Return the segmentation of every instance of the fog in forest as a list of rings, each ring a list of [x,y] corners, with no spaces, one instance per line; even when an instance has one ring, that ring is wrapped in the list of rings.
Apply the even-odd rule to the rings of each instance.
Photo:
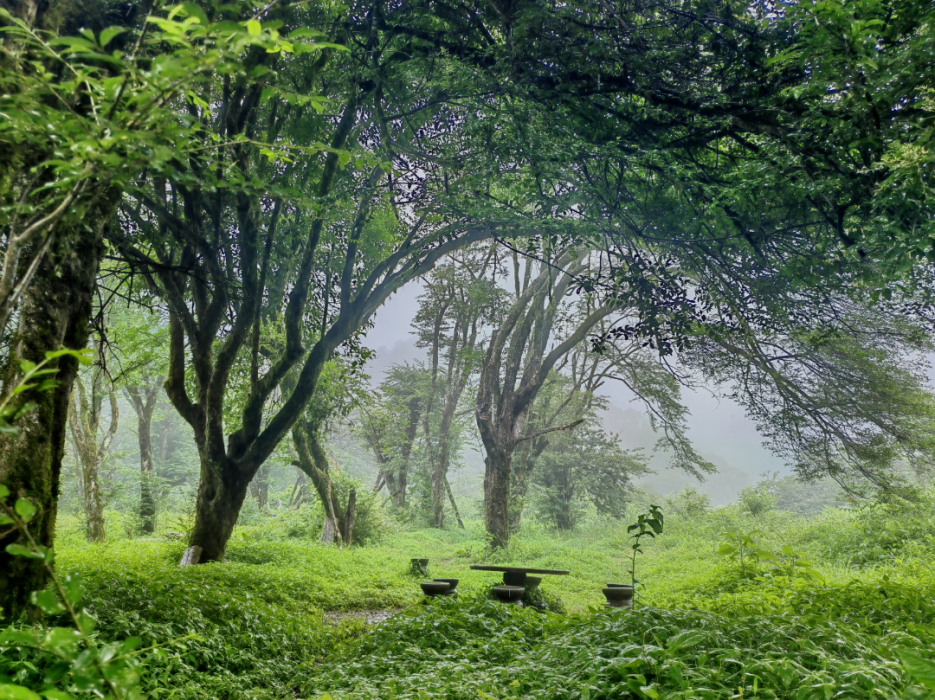
[[[764,446],[753,422],[746,417],[742,408],[729,399],[718,398],[708,391],[683,389],[682,398],[691,413],[689,435],[700,454],[718,467],[718,473],[708,475],[703,483],[680,470],[668,468],[669,458],[664,452],[652,453],[657,440],[643,407],[623,385],[610,382],[601,389],[611,402],[602,415],[605,430],[619,435],[622,446],[627,449],[642,448],[651,458],[649,465],[654,473],[636,483],[651,494],[668,495],[691,486],[710,497],[712,505],[722,505],[734,500],[742,489],[753,486],[767,473],[790,474],[791,470],[782,459],[773,454]],[[376,352],[366,367],[374,386],[379,384],[387,370],[394,364],[426,360],[425,350],[416,347],[410,324],[417,309],[421,285],[411,284],[397,292],[376,312],[372,327],[366,331],[365,345]],[[477,440],[472,439],[461,454],[462,468],[452,473],[451,480],[455,489],[472,500],[481,498],[483,475],[483,453]]]

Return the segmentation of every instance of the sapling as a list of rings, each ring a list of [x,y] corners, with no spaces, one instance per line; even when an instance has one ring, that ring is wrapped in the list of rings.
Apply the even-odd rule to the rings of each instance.
[[[630,525],[627,530],[633,540],[631,547],[632,551],[631,564],[631,580],[634,596],[634,606],[636,599],[636,588],[639,581],[635,578],[636,557],[638,553],[642,553],[641,544],[641,539],[646,536],[653,538],[658,534],[663,534],[664,518],[661,507],[651,504],[649,510],[639,515],[636,522]]]

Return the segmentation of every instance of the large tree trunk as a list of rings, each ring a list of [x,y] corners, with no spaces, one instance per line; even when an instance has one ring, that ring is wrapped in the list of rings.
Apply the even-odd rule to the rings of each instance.
[[[87,346],[93,287],[103,249],[100,225],[93,229],[75,229],[58,237],[56,247],[43,258],[32,284],[25,294],[20,311],[19,325],[11,344],[9,358],[3,373],[3,391],[5,396],[21,379],[20,361],[26,360],[36,363],[43,361],[46,352],[64,347],[78,349]],[[35,407],[18,421],[18,433],[0,435],[0,483],[6,484],[14,498],[30,498],[39,509],[39,513],[30,524],[30,530],[38,543],[51,548],[53,543],[61,467],[65,446],[68,409],[77,363],[73,358],[63,357],[55,361],[57,386],[45,392],[25,392],[22,399],[34,401]],[[36,560],[6,554],[6,547],[23,539],[18,533],[0,538],[0,606],[9,620],[26,609],[30,593],[47,585],[47,575],[43,565]],[[102,206],[90,206],[85,219],[94,224],[107,216]]]
[[[508,546],[510,532],[509,527],[509,514],[512,458],[512,449],[505,451],[487,449],[485,464],[484,493],[485,497],[484,506],[485,528],[490,537],[491,545],[496,548]]]
[[[231,473],[235,470],[223,469],[221,465],[211,464],[208,457],[201,455],[201,474],[196,506],[196,515],[195,524],[190,537],[189,545],[202,547],[202,551],[199,562],[222,561],[231,535],[248,490],[249,480],[239,479]]]

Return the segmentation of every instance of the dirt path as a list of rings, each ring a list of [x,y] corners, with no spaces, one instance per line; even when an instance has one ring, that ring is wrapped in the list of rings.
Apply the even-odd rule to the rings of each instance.
[[[325,612],[324,617],[326,622],[337,622],[349,619],[358,619],[363,621],[369,626],[374,626],[383,622],[401,611],[404,608],[398,608],[394,609],[370,610],[364,610],[341,612]]]

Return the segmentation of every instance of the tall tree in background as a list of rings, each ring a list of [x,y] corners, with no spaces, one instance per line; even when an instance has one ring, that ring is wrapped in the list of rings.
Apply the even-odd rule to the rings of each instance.
[[[141,532],[152,534],[155,530],[156,506],[156,492],[152,430],[153,419],[159,400],[163,393],[162,387],[165,377],[168,331],[165,318],[159,313],[134,310],[116,305],[107,312],[109,342],[115,351],[115,363],[119,368],[116,379],[137,416],[137,440],[140,464],[140,498],[139,515]],[[163,430],[160,457],[164,462],[168,431]]]
[[[347,364],[339,360],[332,360],[326,366],[319,383],[319,389],[302,416],[292,428],[293,444],[298,457],[297,465],[306,475],[318,493],[324,513],[324,520],[321,541],[325,543],[337,542],[348,546],[353,543],[357,493],[353,486],[346,494],[346,501],[342,503],[334,483],[331,460],[325,449],[325,438],[332,421],[347,416],[361,400],[361,388],[362,377],[357,371],[359,364]]]
[[[561,530],[570,530],[575,527],[582,511],[589,505],[599,514],[621,519],[625,514],[632,486],[632,480],[647,473],[645,458],[637,452],[622,449],[616,436],[605,433],[600,427],[600,422],[592,412],[583,425],[573,430],[553,434],[549,447],[540,454],[538,468],[531,477],[536,511],[540,517]]]
[[[505,547],[509,540],[509,512],[513,454],[520,440],[536,437],[523,435],[530,411],[539,392],[556,363],[583,340],[593,327],[617,308],[617,298],[599,304],[589,313],[565,329],[561,325],[567,292],[574,287],[576,277],[588,268],[588,252],[581,257],[571,248],[547,253],[541,263],[527,257],[523,273],[517,258],[514,273],[514,294],[512,306],[492,334],[481,369],[475,407],[475,418],[486,453],[484,488],[485,526],[494,547]],[[546,429],[550,431],[568,429],[573,425],[562,425]],[[559,330],[568,330],[559,337],[552,335]]]
[[[429,379],[422,414],[422,439],[429,472],[431,520],[434,527],[444,528],[445,501],[449,499],[460,528],[463,524],[448,479],[449,466],[459,447],[456,413],[461,404],[462,395],[482,358],[482,346],[486,326],[497,317],[504,296],[494,280],[495,247],[454,253],[446,264],[436,269],[427,280],[413,324],[417,334],[417,346],[428,348],[429,355]]]
[[[80,467],[81,485],[86,517],[86,534],[88,542],[103,542],[105,538],[104,515],[104,496],[101,490],[101,468],[112,445],[118,427],[119,413],[115,386],[106,368],[100,362],[91,369],[87,378],[87,388],[80,374],[75,379],[77,392],[72,395],[69,416],[73,442]],[[105,398],[109,409],[105,429]]]
[[[362,405],[361,433],[374,454],[380,467],[375,489],[378,491],[385,485],[389,494],[398,508],[405,508],[408,489],[410,462],[424,406],[425,392],[420,390],[425,378],[422,367],[406,364],[391,366],[379,388],[379,400]]]
[[[155,532],[156,500],[154,474],[152,430],[152,420],[162,388],[163,376],[149,377],[143,376],[140,382],[124,386],[124,392],[131,404],[137,416],[137,431],[140,459],[140,499],[139,514],[142,532],[151,533]]]

